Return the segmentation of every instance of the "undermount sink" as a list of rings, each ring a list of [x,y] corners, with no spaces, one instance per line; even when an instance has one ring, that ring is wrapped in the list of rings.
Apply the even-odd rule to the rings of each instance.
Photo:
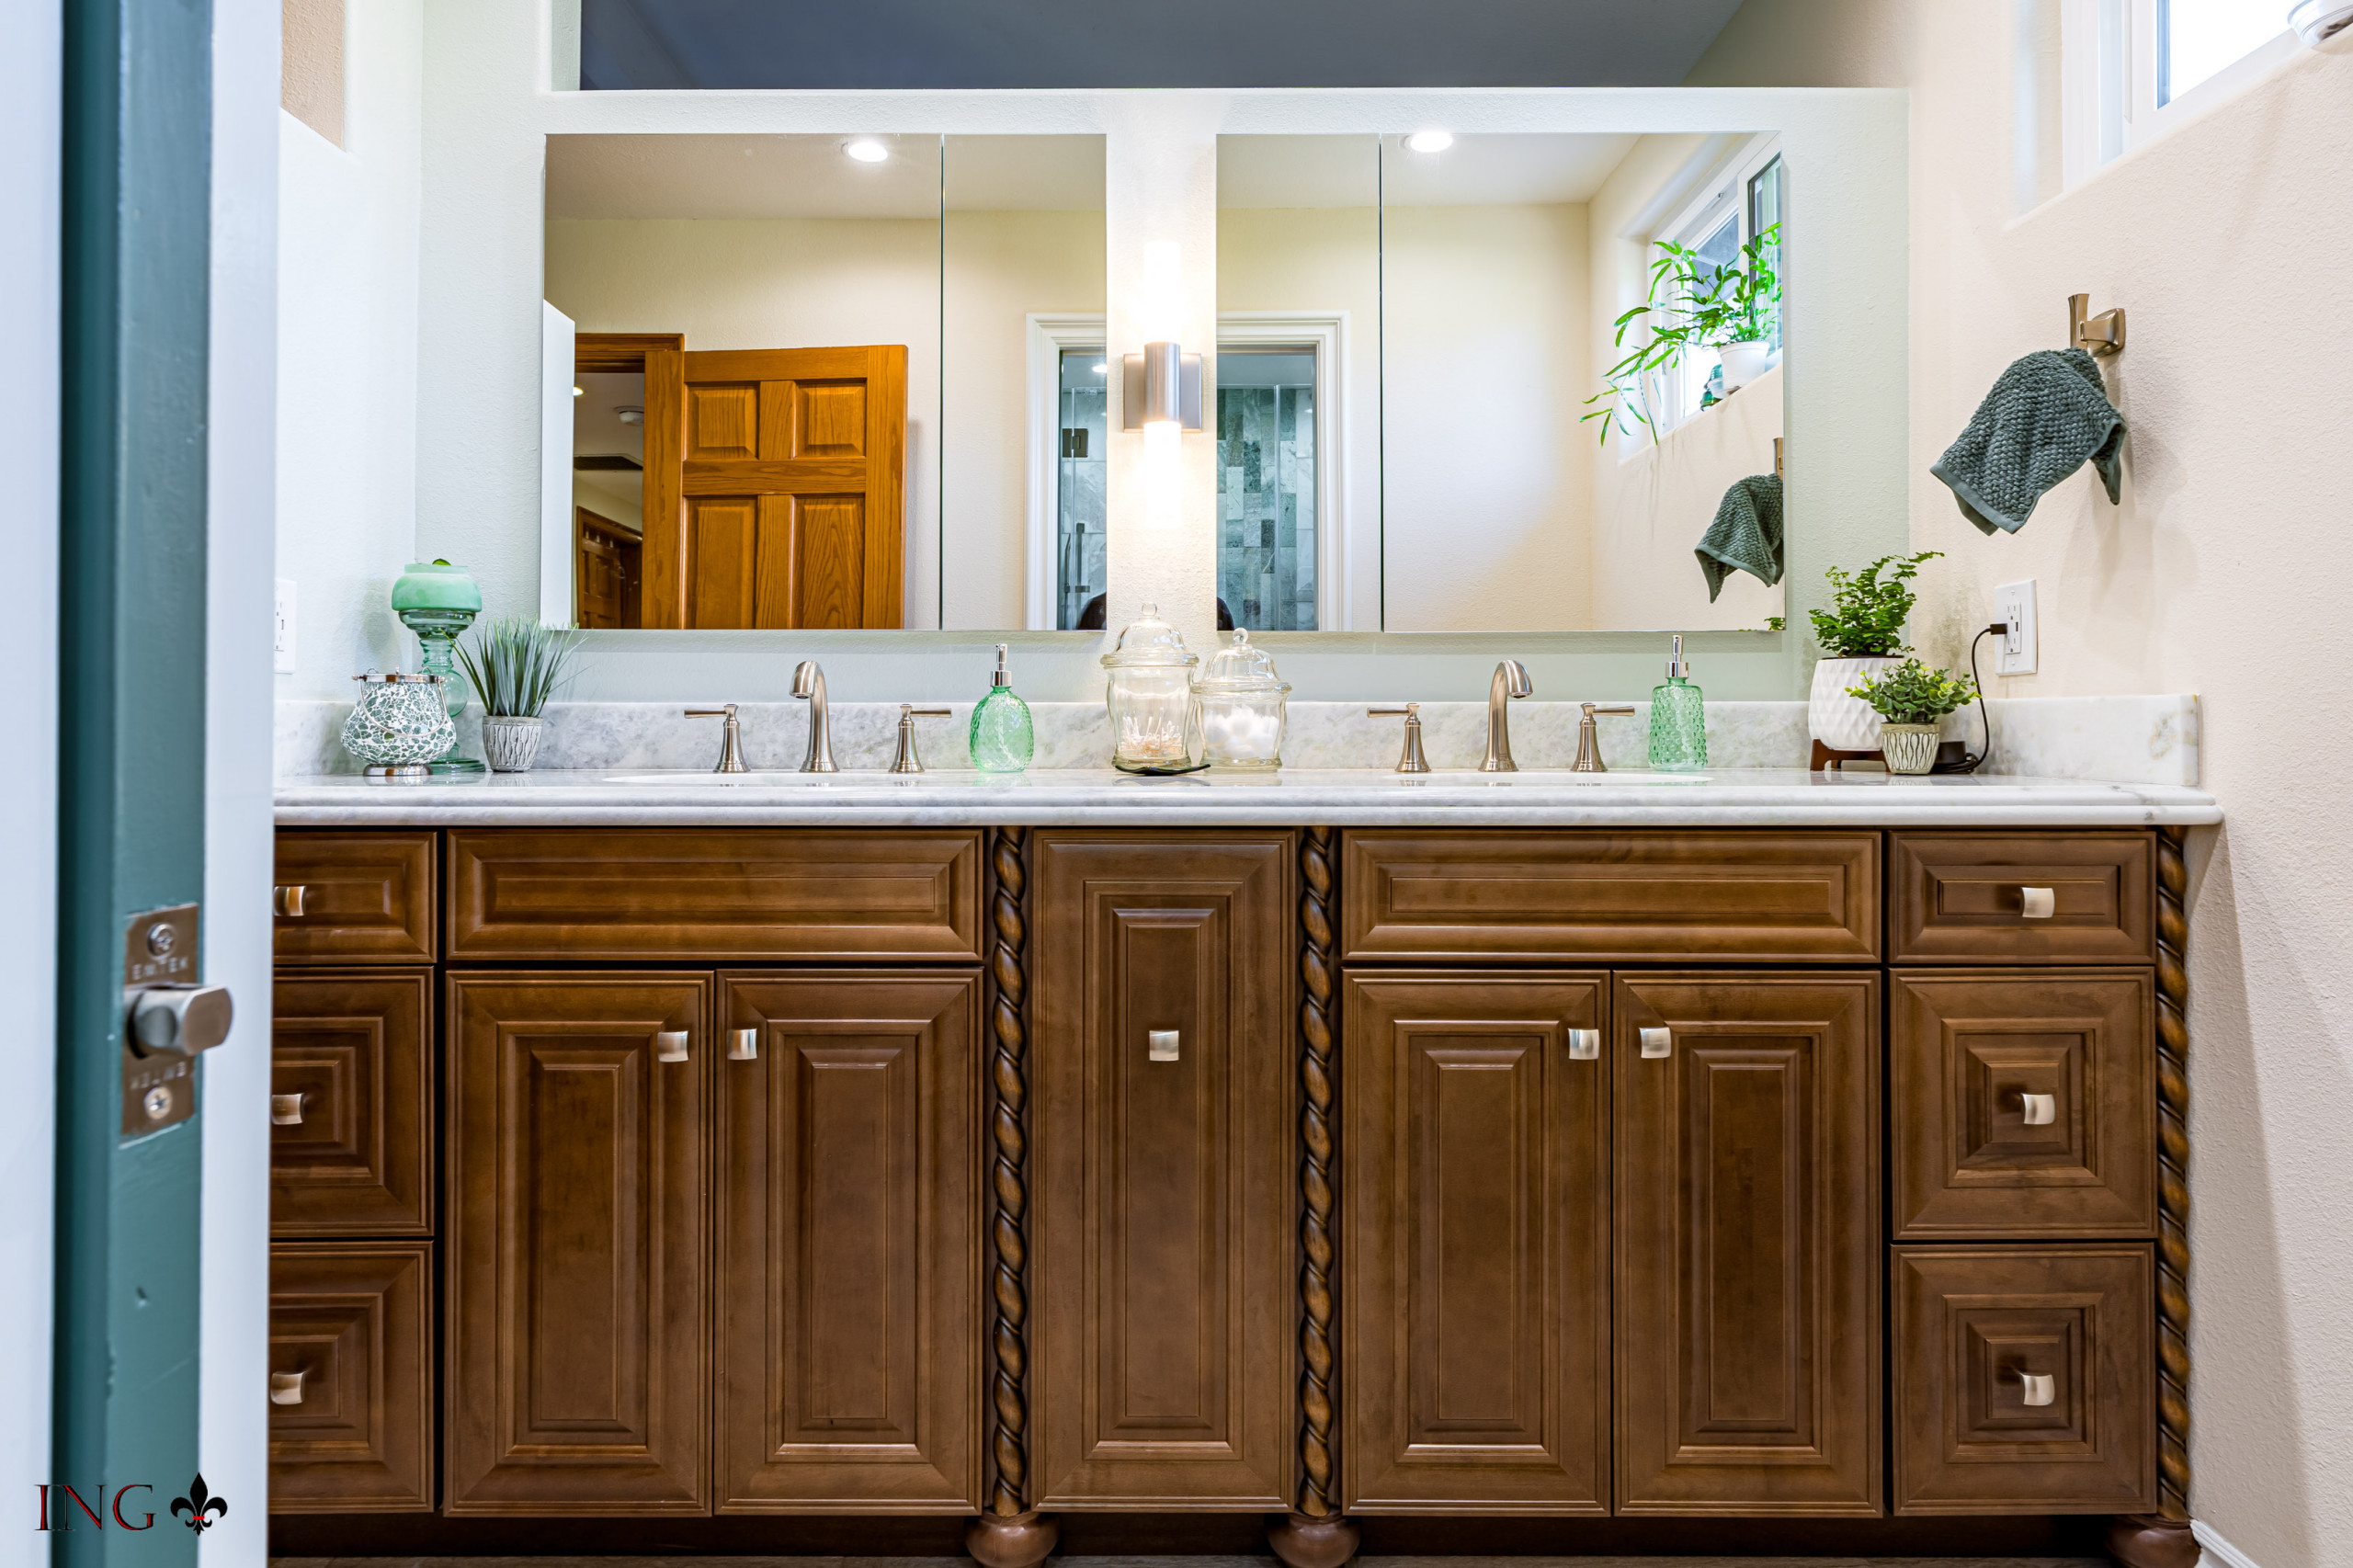
[[[1699,785],[1710,781],[1706,775],[1641,772],[1578,772],[1567,769],[1522,769],[1510,773],[1491,773],[1477,769],[1435,769],[1424,775],[1395,775],[1400,783],[1426,783],[1508,785],[1516,783],[1551,786],[1662,785]]]
[[[1044,770],[1026,775],[983,775],[968,770],[937,769],[915,776],[871,770],[846,770],[827,775],[786,771],[641,773],[609,776],[602,781],[613,785],[698,788],[904,789],[927,780],[935,786],[1000,787],[1026,778],[1035,782],[1051,781],[1059,770]],[[1699,785],[1710,782],[1706,775],[1638,772],[1584,773],[1564,769],[1524,769],[1511,774],[1466,769],[1436,769],[1425,774],[1398,774],[1383,769],[1314,769],[1291,771],[1309,774],[1320,784],[1344,778],[1373,789],[1386,785],[1407,787],[1611,786]],[[1193,781],[1262,785],[1281,780],[1281,774],[1222,773],[1187,775]],[[1108,769],[1084,770],[1066,783],[1105,783]]]

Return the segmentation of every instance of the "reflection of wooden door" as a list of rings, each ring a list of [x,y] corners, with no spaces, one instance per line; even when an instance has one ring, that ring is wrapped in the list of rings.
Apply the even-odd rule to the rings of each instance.
[[[575,583],[577,586],[577,625],[584,629],[635,629],[642,625],[640,610],[642,541],[637,534],[584,507],[575,507]]]
[[[702,628],[899,628],[904,619],[904,504],[906,351],[903,345],[821,348],[693,352],[686,355],[682,527],[674,533],[648,523],[646,576],[650,590],[672,588],[676,601],[647,608],[646,623]]]
[[[1347,1434],[1341,1447],[1348,1512],[1607,1513],[1609,1370],[1608,1056],[1599,1050],[1609,985],[1602,974],[1360,971],[1349,978],[1345,1001],[1343,1270]]]
[[[1877,1515],[1881,1490],[1880,1376],[1879,979],[1874,973],[1620,975],[1611,1006],[1616,1133],[1618,1512]]]

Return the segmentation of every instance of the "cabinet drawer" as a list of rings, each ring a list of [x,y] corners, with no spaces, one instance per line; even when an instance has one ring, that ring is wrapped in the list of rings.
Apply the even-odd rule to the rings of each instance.
[[[287,972],[273,986],[270,1225],[275,1235],[415,1235],[431,1231],[432,1107],[428,1041],[428,971],[393,971]]]
[[[561,830],[461,830],[449,835],[449,947],[453,959],[566,959],[643,962],[650,960],[979,961],[981,844],[973,832],[662,829],[593,833]]]
[[[276,838],[275,881],[278,890],[274,931],[276,959],[280,964],[430,963],[434,959],[434,833],[283,831]]]
[[[423,1512],[432,1508],[430,1327],[431,1245],[422,1242],[277,1244],[271,1248],[268,1366],[269,1511],[276,1513]]]
[[[1895,974],[1892,995],[1892,1102],[1896,1155],[1894,1222],[1899,1238],[2154,1237],[2158,1223],[2153,971],[1981,970]]]
[[[2133,1513],[2157,1506],[2154,1324],[2154,1255],[2148,1244],[2004,1248],[1895,1248],[1893,1267],[1896,1512],[1901,1514]]]
[[[1879,952],[1880,893],[1876,833],[1478,831],[1360,830],[1346,834],[1341,880],[1343,957],[1347,961],[1691,960],[1720,957],[1745,961],[1873,960]]]
[[[2130,962],[2153,960],[2152,840],[2145,831],[2006,833],[1900,833],[1890,835],[1890,962]],[[2029,894],[2048,893],[2049,915],[2029,914]]]

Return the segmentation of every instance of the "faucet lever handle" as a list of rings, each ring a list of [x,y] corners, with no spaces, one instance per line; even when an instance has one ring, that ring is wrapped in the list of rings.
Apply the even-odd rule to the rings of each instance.
[[[1637,710],[1629,704],[1605,705],[1588,701],[1580,703],[1581,710],[1577,755],[1572,766],[1572,772],[1608,772],[1600,753],[1596,714],[1631,715]]]
[[[919,716],[949,716],[953,710],[945,707],[919,708],[912,704],[901,703],[896,756],[889,770],[895,774],[915,774],[926,771],[916,752],[914,719]]]
[[[722,773],[740,773],[748,771],[742,757],[737,704],[731,702],[717,707],[687,709],[682,711],[688,717],[720,717],[723,719],[722,757],[711,771]]]
[[[1368,716],[1404,716],[1403,751],[1394,771],[1406,774],[1418,774],[1431,772],[1422,746],[1422,722],[1418,716],[1418,702],[1408,702],[1400,707],[1368,708]]]

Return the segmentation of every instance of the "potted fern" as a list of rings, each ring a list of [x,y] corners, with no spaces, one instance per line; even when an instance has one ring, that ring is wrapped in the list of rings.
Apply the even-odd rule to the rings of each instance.
[[[1880,717],[1881,749],[1890,773],[1927,774],[1935,765],[1942,718],[1974,699],[1977,691],[1972,678],[1947,670],[1933,670],[1911,657],[1886,673],[1849,688],[1847,694],[1868,704]]]
[[[1616,318],[1614,345],[1621,349],[1639,324],[1647,335],[1608,370],[1605,389],[1585,401],[1591,406],[1579,422],[1599,420],[1602,443],[1613,426],[1631,436],[1632,422],[1650,426],[1658,377],[1684,358],[1719,348],[1727,394],[1761,374],[1780,299],[1780,283],[1769,259],[1779,240],[1778,223],[1758,232],[1730,263],[1709,264],[1696,249],[1670,241],[1656,242],[1659,257],[1652,264],[1649,298]]]
[[[1900,664],[1909,650],[1903,641],[1904,625],[1916,597],[1909,585],[1923,562],[1939,557],[1940,552],[1925,551],[1907,558],[1882,557],[1855,574],[1833,565],[1825,574],[1833,591],[1831,607],[1809,611],[1824,656],[1816,665],[1810,691],[1809,721],[1812,738],[1836,751],[1865,752],[1879,749],[1881,716],[1868,703],[1849,694],[1855,687]]]
[[[528,772],[532,766],[542,737],[545,706],[571,678],[570,663],[578,646],[577,632],[543,626],[529,618],[510,616],[476,628],[474,646],[460,643],[456,652],[466,675],[483,701],[483,736],[485,757],[493,772]]]

